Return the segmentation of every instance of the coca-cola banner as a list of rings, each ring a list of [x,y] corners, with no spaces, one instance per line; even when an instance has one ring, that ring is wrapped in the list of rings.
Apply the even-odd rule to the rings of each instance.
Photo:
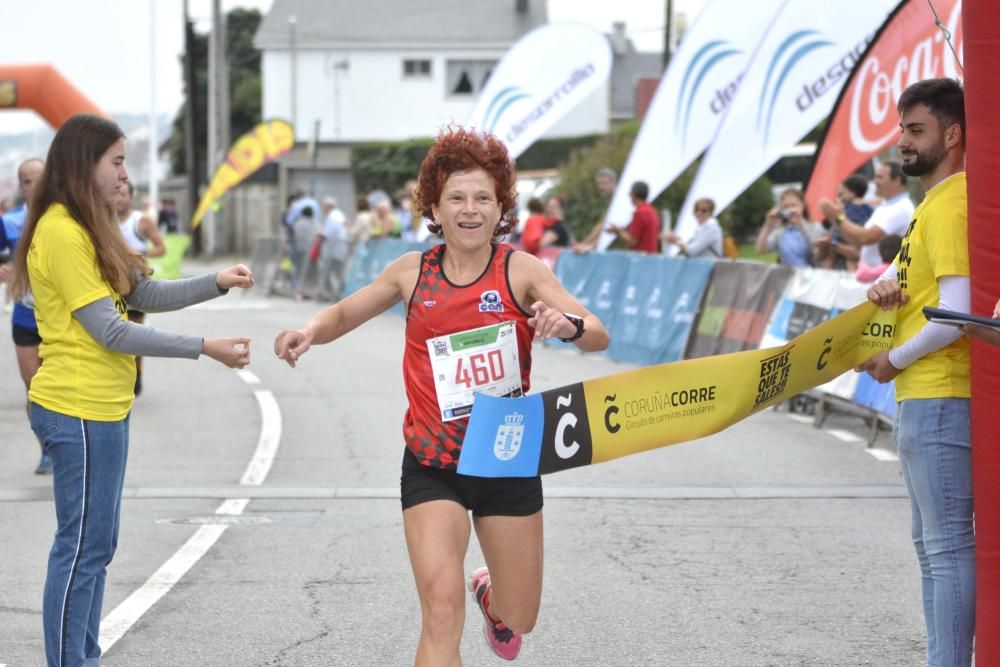
[[[942,31],[935,25],[933,11],[925,0],[905,0],[887,22],[852,73],[840,96],[816,156],[806,194],[811,210],[816,211],[819,199],[832,197],[839,183],[865,162],[894,144],[898,136],[897,101],[906,87],[921,80],[939,77],[962,78],[962,73]],[[934,7],[951,36],[956,51],[961,57],[963,38],[961,15],[961,0],[935,0]]]
[[[737,90],[751,56],[785,0],[756,0],[752,4],[742,0],[711,0],[698,15],[696,21],[688,31],[665,71],[641,126],[612,200],[606,219],[609,224],[627,226],[633,211],[628,191],[636,180],[648,183],[650,200],[655,198],[708,146]],[[602,250],[616,237],[609,233],[601,241]]]
[[[720,210],[725,208],[764,172],[829,114],[852,69],[864,53],[875,34],[897,4],[897,0],[839,0],[835,2],[816,2],[812,0],[788,0],[770,27],[751,60],[735,97],[699,169],[680,214],[678,233],[683,237],[695,228],[692,206],[695,199],[705,197],[713,199]]]

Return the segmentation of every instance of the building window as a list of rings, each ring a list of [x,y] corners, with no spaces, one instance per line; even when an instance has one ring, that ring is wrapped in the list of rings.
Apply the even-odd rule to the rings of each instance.
[[[478,95],[484,87],[498,61],[447,61],[447,95],[463,96],[470,95]]]
[[[431,61],[426,59],[408,59],[403,61],[403,76],[406,78],[429,77],[431,73]]]

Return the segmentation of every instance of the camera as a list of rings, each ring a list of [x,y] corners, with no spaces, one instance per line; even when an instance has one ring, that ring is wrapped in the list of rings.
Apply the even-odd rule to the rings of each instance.
[[[777,212],[777,216],[780,221],[785,224],[789,223],[791,219],[791,213],[788,209],[782,208]]]

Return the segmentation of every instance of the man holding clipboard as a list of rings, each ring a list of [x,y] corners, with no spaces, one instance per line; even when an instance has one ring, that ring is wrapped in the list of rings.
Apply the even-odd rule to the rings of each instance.
[[[958,316],[971,310],[967,226],[968,206],[964,168],[965,139],[964,94],[960,84],[950,79],[929,79],[906,88],[898,103],[901,132],[898,143],[906,175],[920,177],[927,194],[907,228],[898,257],[868,293],[868,299],[884,309],[899,308],[891,349],[879,353],[857,368],[883,383],[895,380],[897,407],[893,434],[912,510],[912,536],[922,574],[922,599],[928,637],[927,665],[970,666],[975,620],[975,548],[971,459],[969,343],[961,328],[925,321],[923,307],[939,308]]]

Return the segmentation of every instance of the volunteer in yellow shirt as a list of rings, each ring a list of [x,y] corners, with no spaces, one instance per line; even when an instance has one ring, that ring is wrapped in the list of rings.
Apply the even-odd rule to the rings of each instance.
[[[133,306],[148,312],[173,310],[224,294],[229,288],[253,286],[251,271],[241,264],[218,273],[180,281],[151,281],[145,259],[130,252],[117,225],[113,206],[119,189],[126,182],[124,134],[113,122],[94,115],[77,115],[66,122],[53,139],[41,178],[36,188],[18,251],[13,292],[19,296],[32,295],[40,334],[42,366],[33,379],[29,393],[32,427],[52,460],[57,529],[49,560],[43,600],[43,623],[47,661],[50,666],[99,664],[101,652],[98,641],[106,568],[116,549],[136,369],[135,354],[195,358],[203,353],[231,367],[244,367],[249,361],[248,338],[212,339],[169,333],[127,322],[126,309]]]
[[[887,309],[899,307],[892,349],[878,354],[860,367],[882,383],[895,379],[897,404],[894,437],[912,509],[912,535],[921,569],[923,607],[928,635],[927,665],[970,666],[975,622],[975,574],[970,421],[970,363],[968,342],[959,328],[926,322],[921,310],[925,305],[967,313],[970,307],[966,179],[964,171],[964,95],[960,84],[951,79],[931,79],[909,86],[898,101],[902,132],[898,143],[906,175],[921,177],[926,193],[907,230],[895,262],[868,292],[868,299]]]

